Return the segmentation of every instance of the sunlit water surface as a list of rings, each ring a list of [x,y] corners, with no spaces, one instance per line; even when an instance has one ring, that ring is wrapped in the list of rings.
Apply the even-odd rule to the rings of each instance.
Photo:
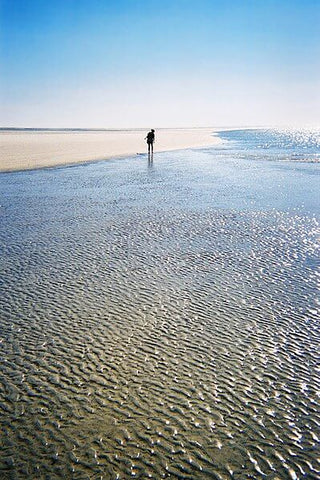
[[[255,158],[223,148],[156,154],[152,165],[144,156],[72,167],[0,175],[1,197],[2,292],[1,299],[1,381],[0,385],[1,445],[0,477],[4,479],[126,479],[132,478],[215,479],[319,479],[320,412],[319,407],[319,260],[319,164]]]

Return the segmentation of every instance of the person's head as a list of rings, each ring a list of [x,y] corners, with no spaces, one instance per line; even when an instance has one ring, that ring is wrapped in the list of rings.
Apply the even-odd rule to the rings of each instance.
[[[153,129],[151,129],[151,132],[154,133],[156,131]]]

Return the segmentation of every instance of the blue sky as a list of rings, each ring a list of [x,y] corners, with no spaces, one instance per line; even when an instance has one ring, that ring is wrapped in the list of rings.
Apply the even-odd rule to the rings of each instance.
[[[164,0],[160,1],[120,0],[56,0],[52,2],[44,0],[0,0],[1,54],[1,101],[0,126],[43,127],[110,127],[264,125],[279,125],[320,126],[320,0],[229,0]]]

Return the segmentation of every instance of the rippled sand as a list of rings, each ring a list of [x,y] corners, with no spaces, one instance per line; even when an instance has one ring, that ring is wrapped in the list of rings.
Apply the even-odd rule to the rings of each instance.
[[[297,172],[278,170],[276,165],[236,164],[222,166],[208,151],[159,154],[151,166],[145,158],[125,160],[53,170],[6,174],[0,177],[3,222],[1,232],[4,289],[1,297],[2,337],[0,400],[2,437],[1,478],[54,479],[123,479],[134,478],[213,479],[316,479],[319,475],[319,356],[318,250],[319,216],[308,212],[308,205],[292,205],[292,197],[285,197],[297,175],[302,189],[315,187],[314,165]],[[259,194],[257,179],[264,177],[264,196]],[[283,183],[278,191],[275,181]]]

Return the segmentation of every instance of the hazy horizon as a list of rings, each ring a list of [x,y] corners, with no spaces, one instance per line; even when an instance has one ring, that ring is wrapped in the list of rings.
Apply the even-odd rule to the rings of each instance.
[[[102,2],[97,0],[57,1],[52,4],[35,0],[0,1],[1,37],[0,57],[1,77],[1,102],[0,125],[4,128],[108,129],[159,128],[186,128],[222,125],[228,128],[236,126],[320,127],[320,3],[313,0],[292,0],[256,2],[249,1],[165,0],[159,4],[153,0],[147,2],[127,0]]]
[[[44,131],[102,131],[140,131],[149,130],[153,127],[157,130],[175,130],[212,129],[213,133],[218,131],[229,130],[263,129],[294,130],[320,130],[320,125],[305,125],[301,126],[288,124],[278,125],[273,124],[265,125],[233,125],[228,125],[212,126],[208,125],[196,126],[179,126],[169,127],[164,125],[160,126],[151,125],[135,127],[136,126],[112,127],[79,127],[75,126],[71,127],[47,126],[35,126],[31,127],[27,126],[0,126],[0,131],[8,130],[23,131],[35,130]]]

